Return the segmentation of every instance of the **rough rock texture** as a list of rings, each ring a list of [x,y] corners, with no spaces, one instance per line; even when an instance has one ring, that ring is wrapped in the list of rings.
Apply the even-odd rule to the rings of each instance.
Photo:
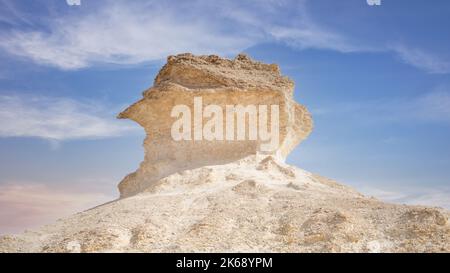
[[[147,137],[144,143],[145,153],[145,158],[138,170],[128,176],[120,183],[119,188],[122,197],[130,196],[139,192],[160,179],[178,171],[209,165],[229,163],[261,151],[259,141],[174,141],[171,135],[171,127],[176,119],[170,116],[173,106],[182,104],[193,108],[194,97],[202,97],[204,105],[212,104],[221,106],[224,110],[226,105],[279,105],[280,109],[279,125],[280,129],[280,146],[271,153],[285,158],[300,142],[308,136],[312,129],[312,119],[306,108],[296,103],[293,99],[294,83],[286,77],[281,76],[279,68],[276,64],[269,65],[254,61],[245,55],[239,55],[233,60],[223,59],[216,56],[194,56],[188,53],[169,57],[167,63],[161,70],[155,80],[154,86],[143,93],[143,99],[134,104],[120,114],[118,118],[126,118],[134,120],[146,130]],[[208,119],[203,119],[204,125]]]
[[[139,170],[125,179],[120,186],[122,198],[62,220],[35,231],[16,236],[0,237],[0,252],[245,252],[249,251],[262,252],[450,252],[450,236],[449,212],[442,209],[389,204],[362,195],[352,189],[325,178],[285,164],[283,158],[311,131],[312,121],[306,109],[292,101],[292,82],[280,76],[277,66],[258,63],[240,55],[233,61],[214,57],[195,57],[190,54],[171,57],[156,79],[154,87],[144,93],[144,98],[119,115],[137,121],[146,129],[148,136],[145,142],[146,156]],[[172,144],[168,132],[171,121],[167,119],[171,106],[178,103],[189,103],[195,93],[204,97],[218,100],[222,103],[266,103],[275,101],[283,105],[281,118],[283,140],[278,150],[268,154],[258,153],[258,142],[200,144],[196,143]]]
[[[34,232],[28,232],[19,236],[8,236],[0,239],[0,251],[9,252],[245,252],[249,251],[264,252],[450,252],[450,226],[448,222],[449,213],[441,209],[388,204],[364,196],[351,189],[327,179],[287,165],[270,156],[250,156],[229,164],[203,167],[173,174],[159,181],[141,193],[80,213]]]

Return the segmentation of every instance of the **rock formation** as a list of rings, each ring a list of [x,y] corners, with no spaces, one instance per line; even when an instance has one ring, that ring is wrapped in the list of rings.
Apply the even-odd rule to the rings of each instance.
[[[296,103],[293,99],[294,83],[286,77],[282,77],[278,66],[274,64],[269,65],[254,61],[245,55],[239,55],[233,60],[223,59],[216,56],[194,56],[190,53],[176,56],[170,56],[166,64],[161,70],[155,80],[154,86],[143,93],[143,98],[119,114],[119,118],[126,118],[134,120],[145,129],[147,137],[144,143],[145,153],[144,161],[136,172],[128,176],[120,183],[119,188],[122,197],[136,194],[160,179],[181,170],[187,170],[203,166],[229,163],[247,156],[261,152],[259,140],[235,141],[220,140],[208,141],[197,141],[192,136],[192,141],[175,141],[171,135],[171,127],[175,121],[171,114],[174,105],[186,105],[193,109],[194,97],[202,98],[202,104],[206,105],[211,104],[218,105],[225,109],[227,105],[279,105],[279,146],[270,153],[282,158],[286,157],[300,142],[308,136],[312,129],[312,119],[306,108]],[[245,124],[248,129],[250,119],[246,119]],[[207,123],[208,119],[203,119],[203,126]]]
[[[443,209],[389,204],[362,195],[352,189],[325,178],[285,164],[284,159],[295,146],[312,131],[312,120],[306,109],[292,101],[293,82],[281,76],[277,66],[258,63],[241,54],[233,61],[214,56],[196,56],[185,54],[170,58],[157,77],[153,87],[144,92],[144,98],[121,113],[118,117],[132,119],[144,127],[148,135],[144,144],[146,152],[144,161],[136,172],[126,177],[120,184],[121,199],[103,205],[34,231],[15,236],[0,237],[0,252],[256,252],[450,252],[450,226],[448,222],[449,212]],[[175,141],[171,134],[174,119],[170,112],[174,105],[192,105],[196,97],[202,97],[204,104],[228,105],[279,104],[280,141],[274,150],[261,150],[262,140],[194,140]]]

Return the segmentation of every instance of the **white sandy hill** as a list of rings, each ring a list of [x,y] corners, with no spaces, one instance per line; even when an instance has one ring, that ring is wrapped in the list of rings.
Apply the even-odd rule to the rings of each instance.
[[[144,92],[142,99],[121,113],[118,117],[132,119],[144,127],[148,136],[144,142],[145,158],[137,171],[127,176],[119,185],[120,199],[78,214],[35,231],[16,236],[0,237],[0,252],[304,252],[450,252],[450,226],[448,222],[449,212],[441,209],[389,204],[364,196],[349,188],[333,181],[285,164],[284,159],[312,130],[312,119],[306,108],[293,100],[294,83],[280,74],[278,66],[256,62],[241,54],[233,60],[223,59],[216,56],[197,56],[183,54],[170,57],[156,79],[153,87]],[[173,122],[170,113],[173,106],[181,104],[192,106],[193,98],[201,96],[205,104],[226,105],[245,104],[263,105],[276,104],[280,106],[280,143],[277,150],[261,153],[261,141],[174,141],[170,136]]]
[[[279,162],[273,157],[250,156],[244,159],[225,165],[208,166],[176,173],[161,180],[141,193],[80,213],[34,232],[28,232],[19,236],[3,237],[0,241],[0,250],[6,252],[209,252],[380,252],[446,252],[450,251],[448,213],[439,209],[388,204],[364,196],[351,189],[324,178]]]

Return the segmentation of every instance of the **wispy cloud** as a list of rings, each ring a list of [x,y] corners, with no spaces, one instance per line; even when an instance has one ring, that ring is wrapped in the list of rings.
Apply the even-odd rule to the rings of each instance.
[[[281,41],[293,47],[301,49],[309,49],[307,48],[332,50],[344,53],[364,51],[369,51],[369,48],[363,48],[354,45],[341,35],[328,31],[322,30],[315,26],[311,25],[308,25],[302,28],[296,27],[282,27],[276,26],[270,27],[269,32],[277,41]]]
[[[398,55],[402,61],[417,68],[421,69],[429,73],[436,74],[446,74],[450,73],[450,62],[442,59],[435,55],[429,52],[414,48],[412,48],[402,45],[390,46],[390,49]]]
[[[29,14],[24,17],[12,1],[3,0],[13,16],[0,13],[0,20],[7,20],[13,27],[7,32],[0,33],[1,42],[0,47],[8,53],[30,59],[36,63],[53,66],[65,70],[79,69],[105,63],[122,64],[135,64],[162,59],[172,54],[187,52],[202,54],[216,53],[223,55],[232,55],[258,44],[268,42],[280,42],[298,49],[320,49],[337,51],[342,53],[357,52],[380,52],[393,53],[406,63],[430,73],[450,74],[450,63],[427,51],[400,44],[390,45],[390,41],[379,41],[377,46],[364,44],[364,37],[352,37],[343,30],[321,24],[316,16],[312,16],[308,8],[308,0],[258,1],[182,1],[155,1],[101,0],[93,2],[86,1],[73,12],[49,12],[45,21],[45,28],[18,28],[14,22],[27,20],[26,25],[33,25]],[[65,4],[64,9],[74,9]]]
[[[14,26],[21,23],[26,23],[24,24],[30,25],[31,23],[21,12],[21,11],[16,8],[14,4],[15,3],[8,0],[0,0],[0,5],[5,12],[0,13],[0,23],[5,23],[10,25],[14,25]]]
[[[362,192],[368,195],[373,196],[380,199],[384,201],[401,204],[416,205],[430,206],[435,207],[440,207],[450,209],[450,188],[446,187],[433,187],[415,187],[391,189],[385,189],[369,187],[370,188],[361,188]]]
[[[239,1],[216,1],[208,3],[201,1],[178,2],[169,6],[164,2],[132,1],[122,1],[106,1],[91,11],[51,18],[47,30],[24,31],[15,29],[3,35],[0,46],[9,53],[28,58],[39,64],[45,64],[68,70],[84,68],[99,63],[133,64],[165,58],[168,55],[183,52],[191,52],[200,54],[217,53],[225,55],[234,54],[262,42],[279,41],[298,48],[315,48],[337,50],[343,52],[356,51],[356,47],[351,45],[346,39],[337,33],[318,26],[307,15],[305,1],[249,1],[244,5]],[[284,20],[283,13],[294,12],[294,20]]]
[[[442,88],[439,88],[433,92],[420,97],[414,100],[411,104],[412,111],[416,110],[416,114],[420,119],[424,120],[441,121],[450,122],[450,90],[446,90]]]
[[[26,228],[35,228],[52,222],[62,217],[66,217],[74,213],[79,212],[97,205],[104,203],[114,198],[101,193],[89,193],[66,189],[60,189],[40,184],[26,183],[16,184],[0,185],[0,234],[15,233],[21,232]]]
[[[126,132],[136,129],[134,125],[129,125],[114,119],[114,114],[107,110],[100,102],[82,102],[67,98],[58,98],[38,96],[13,95],[11,96],[0,95],[0,137],[35,137],[58,141],[76,139],[92,139],[119,136]]]
[[[253,44],[250,38],[235,32],[223,30],[216,24],[212,14],[202,14],[195,12],[195,2],[189,9],[195,13],[190,14],[182,9],[173,9],[154,2],[132,1],[104,1],[104,5],[99,5],[97,9],[76,15],[52,18],[49,25],[49,31],[30,31],[14,30],[2,38],[2,47],[8,52],[31,59],[37,63],[55,66],[66,70],[83,68],[99,63],[134,64],[164,58],[168,55],[181,52],[208,53],[218,52],[226,54],[233,54]]]
[[[362,112],[369,111],[362,115],[364,117],[371,117],[372,120],[379,120],[393,122],[431,122],[450,123],[450,89],[441,86],[418,96],[409,98],[407,97],[387,99],[365,103],[361,102],[360,109]]]
[[[314,116],[338,115],[345,115],[367,122],[381,121],[382,122],[424,122],[428,123],[433,122],[450,123],[450,91],[447,87],[441,86],[420,96],[410,97],[401,97],[385,99],[362,101],[357,101],[342,103],[335,103],[329,106],[323,106],[319,109],[313,109]]]

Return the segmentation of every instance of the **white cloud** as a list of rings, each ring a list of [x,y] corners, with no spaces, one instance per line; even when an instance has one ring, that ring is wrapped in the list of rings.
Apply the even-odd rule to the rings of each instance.
[[[173,5],[157,2],[129,1],[107,1],[94,10],[76,15],[66,15],[49,19],[49,31],[31,31],[15,30],[3,37],[0,46],[9,53],[28,58],[39,64],[45,64],[68,70],[84,68],[99,63],[133,64],[165,58],[169,55],[184,52],[191,52],[199,54],[217,53],[225,55],[234,54],[259,43],[269,41],[280,41],[299,48],[315,48],[336,50],[346,52],[357,50],[338,34],[319,27],[307,17],[305,1],[249,1],[244,5],[239,1],[222,1],[207,3],[200,1],[179,2]],[[297,15],[294,21],[282,20],[289,8],[291,12],[293,6]]]
[[[208,53],[218,52],[226,54],[233,54],[253,44],[248,37],[243,36],[236,32],[224,32],[214,22],[214,14],[193,14],[192,18],[187,17],[188,12],[167,8],[161,4],[136,1],[107,1],[96,10],[76,16],[67,16],[50,19],[49,31],[25,31],[17,30],[2,38],[2,47],[8,52],[29,58],[37,63],[51,65],[63,69],[77,69],[87,67],[96,63],[134,64],[164,58],[168,55],[181,52]],[[196,10],[194,4],[192,10]]]
[[[307,48],[334,50],[345,53],[359,51],[373,51],[373,49],[368,47],[357,46],[350,42],[344,36],[333,30],[320,26],[309,16],[307,4],[307,0],[295,1],[250,1],[253,5],[242,9],[242,5],[233,5],[232,2],[227,3],[227,7],[223,12],[224,17],[230,18],[240,25],[238,29],[248,29],[256,33],[260,32],[268,41],[278,41],[299,49],[309,49]],[[285,14],[295,12],[292,18],[286,18]]]
[[[405,97],[364,101],[356,101],[344,103],[336,103],[328,106],[324,105],[319,109],[313,110],[313,114],[317,116],[336,115],[345,115],[364,122],[387,122],[391,123],[406,122],[422,122],[429,123],[433,122],[450,123],[450,88],[441,86],[431,91],[426,92],[425,94],[409,98]]]
[[[233,55],[259,43],[278,41],[299,49],[321,49],[332,50],[344,53],[355,52],[393,52],[404,62],[430,73],[450,74],[450,63],[431,53],[400,44],[390,46],[388,41],[379,42],[378,46],[363,44],[360,39],[355,39],[341,31],[321,25],[309,13],[307,0],[259,1],[252,0],[246,1],[155,1],[102,0],[93,2],[86,1],[72,13],[49,12],[45,21],[45,29],[26,30],[17,28],[1,35],[0,48],[12,54],[30,59],[39,64],[49,65],[65,70],[79,69],[105,63],[122,64],[138,64],[144,62],[163,59],[169,55],[186,52],[198,54],[210,54]],[[36,20],[30,14],[22,15],[12,2],[3,0],[13,16],[2,18],[4,14],[0,12],[0,21],[6,20],[12,25],[22,22],[27,25],[34,25],[30,20]],[[69,5],[64,7],[73,10]]]
[[[311,25],[303,28],[293,27],[270,27],[269,33],[277,40],[282,41],[296,48],[305,49],[312,48],[333,50],[344,53],[362,51],[366,50],[353,45],[340,35],[332,32],[321,30]]]
[[[379,113],[378,118],[396,122],[412,121],[417,122],[439,122],[450,123],[450,90],[441,87],[416,97],[392,99],[389,101],[380,101],[373,105],[372,111]]]
[[[446,187],[435,187],[432,186],[428,187],[414,187],[391,189],[369,188],[364,188],[360,190],[367,195],[373,196],[387,202],[402,204],[415,205],[419,205],[436,207],[440,207],[450,209],[450,188]]]
[[[15,25],[22,24],[30,25],[32,24],[30,20],[29,19],[28,20],[26,15],[22,14],[22,12],[15,7],[14,3],[10,0],[0,0],[0,4],[2,8],[5,11],[0,13],[0,22],[11,25]]]
[[[450,122],[450,91],[446,91],[442,88],[439,88],[435,91],[418,98],[414,101],[413,106],[411,110],[416,110],[417,115],[422,119],[436,121],[443,121]]]
[[[11,96],[0,95],[0,137],[37,137],[57,141],[75,139],[89,139],[119,136],[124,133],[135,129],[135,126],[126,124],[114,119],[114,113],[111,113],[104,108],[101,103],[95,102],[82,102],[67,98],[59,98],[15,95]]]
[[[26,183],[16,184],[0,185],[0,234],[21,232],[26,228],[35,228],[45,224],[51,223],[59,218],[69,216],[74,213],[82,211],[104,203],[114,198],[101,193],[89,193],[66,189],[57,189],[53,187],[40,184]]]
[[[432,74],[446,74],[450,73],[450,62],[442,59],[437,56],[419,49],[412,48],[402,45],[397,45],[389,48],[399,56],[402,61],[408,64]]]

